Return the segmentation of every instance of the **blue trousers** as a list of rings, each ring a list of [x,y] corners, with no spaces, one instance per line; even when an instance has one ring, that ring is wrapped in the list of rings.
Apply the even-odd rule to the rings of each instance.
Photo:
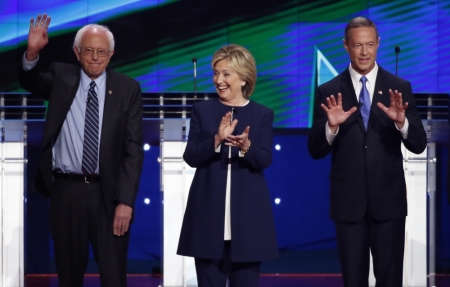
[[[228,278],[229,283],[229,287],[258,287],[260,266],[261,262],[231,262],[231,241],[225,241],[224,246],[223,259],[209,259],[195,258],[195,262],[197,275],[198,285],[200,287],[225,287]]]

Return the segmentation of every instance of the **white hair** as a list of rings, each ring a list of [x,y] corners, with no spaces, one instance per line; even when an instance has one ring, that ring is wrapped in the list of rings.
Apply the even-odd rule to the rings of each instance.
[[[80,29],[78,31],[75,37],[73,45],[75,47],[80,51],[80,43],[83,36],[86,31],[90,29],[98,29],[98,30],[106,32],[109,42],[109,47],[110,51],[114,51],[115,41],[114,42],[114,37],[112,33],[107,26],[105,26],[97,24],[90,24],[86,25]]]

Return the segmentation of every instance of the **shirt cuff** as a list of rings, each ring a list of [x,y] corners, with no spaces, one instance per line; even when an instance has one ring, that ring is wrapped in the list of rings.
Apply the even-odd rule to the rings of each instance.
[[[28,71],[32,69],[36,66],[39,59],[39,55],[38,58],[36,60],[29,62],[27,61],[25,56],[27,52],[25,52],[23,56],[23,62],[22,60],[23,68],[26,71]]]
[[[396,128],[398,129],[396,130],[399,130],[404,140],[408,139],[407,138],[409,125],[409,122],[407,118],[405,118],[405,122],[402,128],[400,130],[398,127],[394,122]]]
[[[219,144],[217,148],[215,150],[216,153],[220,153],[221,149],[221,144]]]
[[[331,145],[334,139],[338,133],[339,131],[339,125],[335,133],[332,133],[329,127],[328,122],[328,120],[325,126],[326,138],[329,145]]]

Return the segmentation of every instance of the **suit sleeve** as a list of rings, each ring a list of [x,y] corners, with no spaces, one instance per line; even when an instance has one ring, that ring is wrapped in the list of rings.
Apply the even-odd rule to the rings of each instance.
[[[412,91],[410,83],[406,82],[405,86],[402,93],[403,98],[403,102],[408,102],[408,107],[406,111],[406,117],[409,123],[408,132],[406,140],[403,139],[403,143],[408,150],[416,154],[422,153],[425,149],[427,145],[427,137],[422,122],[420,118]]]
[[[50,95],[54,76],[53,77],[56,66],[55,64],[52,64],[49,69],[50,72],[44,73],[40,72],[38,68],[39,64],[35,66],[35,67],[28,71],[25,71],[21,66],[19,74],[19,80],[20,86],[29,92],[47,100],[49,100]]]
[[[323,86],[318,86],[317,93],[314,105],[313,124],[308,137],[308,149],[310,156],[314,159],[319,159],[325,157],[331,150],[331,146],[328,142],[326,138],[325,126],[328,120],[327,116],[325,112],[321,107],[321,103],[325,103],[326,94],[323,90]]]
[[[136,83],[132,90],[130,106],[128,114],[128,118],[124,152],[126,152],[122,160],[118,181],[118,196],[117,200],[128,205],[133,206],[139,189],[140,178],[144,155],[142,139],[142,97],[139,85]]]
[[[215,134],[213,134],[203,129],[202,128],[202,120],[200,114],[201,112],[195,104],[191,112],[190,128],[187,145],[184,153],[183,158],[189,166],[197,168],[208,163],[215,157],[220,155],[215,152],[214,145],[215,140],[214,138]]]
[[[251,139],[251,145],[248,151],[245,155],[246,156],[239,158],[249,164],[253,168],[257,170],[262,170],[266,168],[271,164],[272,160],[273,131],[274,112],[270,109],[264,116],[261,127],[260,131],[257,138],[253,139],[252,136],[252,127],[250,127],[249,136],[250,141]]]

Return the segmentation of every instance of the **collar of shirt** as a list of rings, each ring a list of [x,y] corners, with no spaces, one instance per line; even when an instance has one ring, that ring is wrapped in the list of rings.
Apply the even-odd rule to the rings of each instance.
[[[92,81],[86,74],[82,69],[81,71],[81,78],[80,83],[82,90],[86,96],[87,98],[87,93],[90,87],[90,84]],[[96,84],[96,90],[98,96],[99,92],[100,87],[104,87],[106,83],[106,71],[103,71],[103,72],[98,78],[94,80]]]
[[[378,66],[376,62],[375,61],[375,65],[373,69],[366,75],[365,75],[367,79],[366,85],[370,95],[371,101],[372,102],[375,86],[376,79],[378,71]],[[362,83],[360,80],[362,76],[362,75],[355,71],[350,64],[349,67],[349,71],[358,102],[359,102],[359,95],[362,88]]]

